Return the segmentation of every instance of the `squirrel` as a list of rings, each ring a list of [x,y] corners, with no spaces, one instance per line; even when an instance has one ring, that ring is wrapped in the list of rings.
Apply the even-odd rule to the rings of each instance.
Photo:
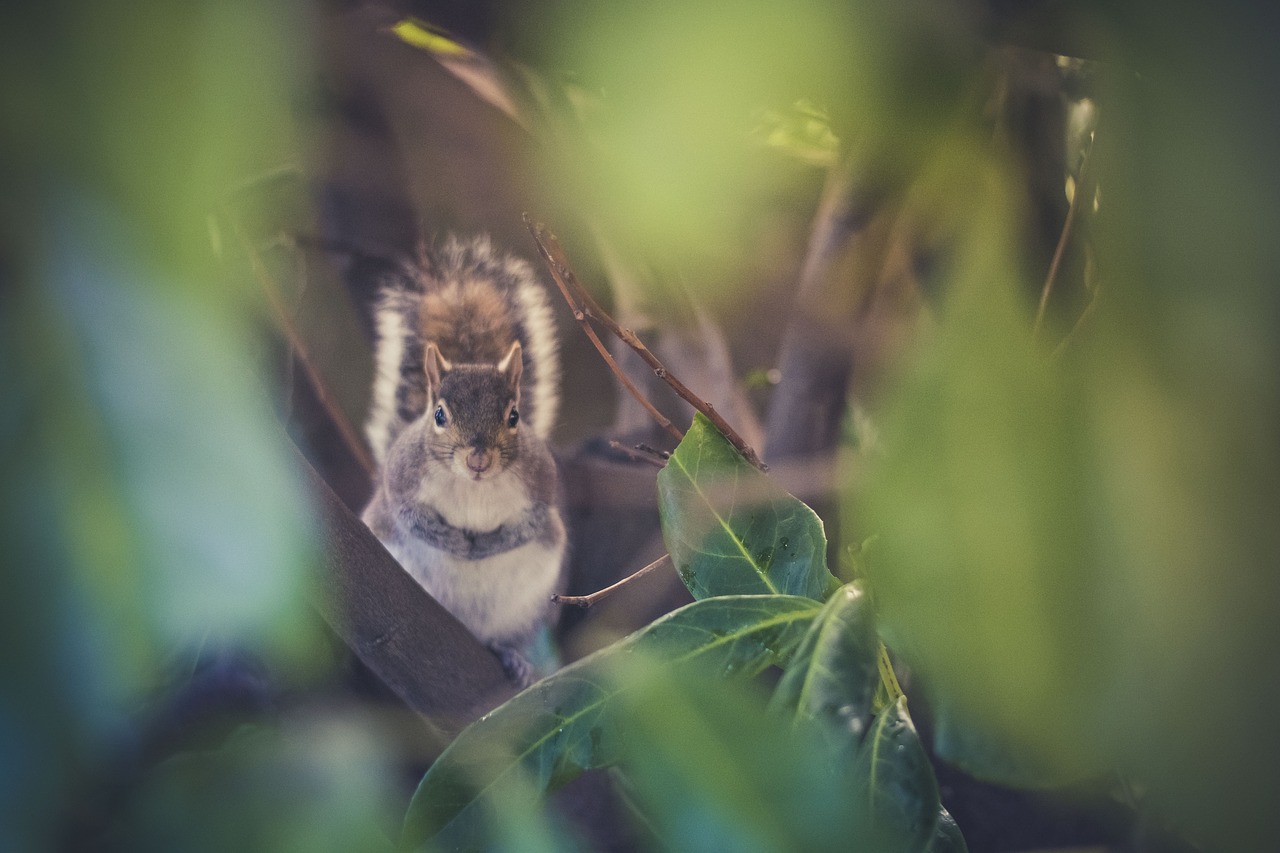
[[[526,261],[495,252],[487,236],[464,240],[450,235],[438,249],[420,242],[417,259],[385,281],[376,304],[375,380],[366,431],[377,466],[375,491],[361,518],[405,570],[499,657],[508,676],[522,687],[532,682],[536,671],[529,659],[540,636],[553,623],[552,595],[563,587],[567,536],[558,505],[557,468],[547,444],[558,405],[558,355],[552,317],[544,290]]]

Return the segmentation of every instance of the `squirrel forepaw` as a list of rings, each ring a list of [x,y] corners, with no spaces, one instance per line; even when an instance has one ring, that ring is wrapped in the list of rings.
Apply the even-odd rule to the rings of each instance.
[[[512,681],[522,690],[534,683],[535,677],[534,667],[523,653],[510,646],[495,645],[490,647],[498,657],[508,677]]]

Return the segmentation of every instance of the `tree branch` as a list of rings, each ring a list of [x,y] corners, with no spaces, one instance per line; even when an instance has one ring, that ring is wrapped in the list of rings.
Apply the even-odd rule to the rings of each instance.
[[[260,255],[237,220],[232,215],[230,224],[266,297],[277,327],[285,338],[294,356],[309,378],[316,396],[353,456],[371,480],[375,470],[374,462],[346,416],[334,401],[313,362],[301,334],[280,299],[278,287],[264,264]]]

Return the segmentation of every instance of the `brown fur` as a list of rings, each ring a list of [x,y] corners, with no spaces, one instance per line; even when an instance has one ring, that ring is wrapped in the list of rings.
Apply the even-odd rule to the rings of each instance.
[[[515,339],[516,320],[503,296],[491,282],[480,278],[459,282],[450,282],[425,294],[422,300],[420,315],[423,340],[435,342],[444,358],[452,363],[496,364],[506,355]]]

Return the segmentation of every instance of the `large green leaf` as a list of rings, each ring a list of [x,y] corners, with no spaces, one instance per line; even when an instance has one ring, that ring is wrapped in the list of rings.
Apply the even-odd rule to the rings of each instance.
[[[942,811],[933,770],[906,709],[906,697],[900,699],[876,717],[857,754],[852,771],[857,794],[856,810],[864,816],[865,826],[876,841],[874,849],[901,853],[924,850],[933,837]]]
[[[833,595],[805,634],[771,700],[772,711],[789,711],[796,727],[814,726],[825,747],[826,765],[834,767],[858,791],[859,808],[855,810],[864,820],[857,831],[868,833],[881,850],[916,850],[931,809],[938,823],[927,849],[939,852],[965,849],[964,839],[954,821],[938,803],[937,787],[930,764],[906,713],[905,701],[900,694],[872,720],[875,698],[881,683],[880,667],[883,651],[870,598],[858,583],[847,585]]]
[[[797,721],[816,719],[833,747],[850,755],[859,743],[873,712],[872,702],[878,682],[879,641],[869,596],[856,583],[841,588],[826,604],[805,635],[775,691],[771,705],[775,712],[785,710]]]
[[[781,489],[747,462],[700,413],[656,480],[664,540],[681,577],[695,598],[740,594],[792,594],[823,600],[839,585],[825,564],[826,540],[821,521],[809,507]]]
[[[768,713],[760,696],[743,685],[692,678],[671,678],[665,668],[639,666],[631,677],[638,685],[621,700],[620,717],[627,730],[628,756],[622,768],[630,795],[665,849],[677,851],[843,851],[869,848],[859,843],[863,832],[850,805],[850,780],[832,776],[824,745],[808,727],[792,729],[787,720]]]
[[[925,849],[927,853],[968,853],[967,845],[959,828],[954,819],[946,809],[942,809],[939,814],[934,834]]]
[[[632,685],[614,676],[617,662],[631,657],[660,660],[675,673],[690,668],[726,676],[750,676],[789,657],[820,607],[811,600],[794,596],[735,596],[697,602],[665,616],[627,638],[543,680],[468,727],[440,757],[422,781],[408,808],[402,840],[404,848],[415,848],[434,836],[451,848],[477,846],[484,839],[484,818],[493,798],[520,788],[533,794],[552,789],[585,770],[617,763],[625,754],[625,734],[613,722],[616,699]]]

